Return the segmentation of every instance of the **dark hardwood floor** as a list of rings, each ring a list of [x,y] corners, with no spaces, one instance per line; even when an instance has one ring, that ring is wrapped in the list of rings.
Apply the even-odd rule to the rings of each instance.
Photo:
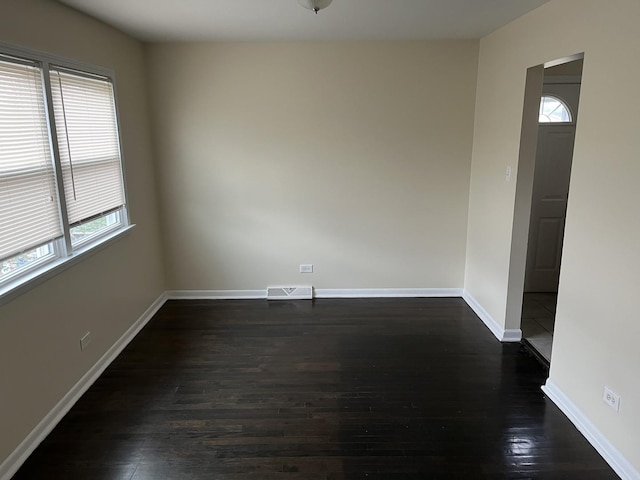
[[[618,478],[563,414],[543,394],[539,387],[546,379],[546,370],[518,344],[500,344],[461,299],[369,299],[286,302],[246,301],[169,301],[91,388],[16,474],[14,480],[54,479],[129,480],[185,479],[247,480],[297,479],[320,480],[367,479],[613,479]]]

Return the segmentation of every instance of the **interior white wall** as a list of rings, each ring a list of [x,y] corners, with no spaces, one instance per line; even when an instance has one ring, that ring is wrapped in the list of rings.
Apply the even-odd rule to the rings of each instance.
[[[140,44],[115,30],[55,2],[40,0],[1,0],[0,5],[0,41],[39,50],[115,70],[119,106],[124,160],[131,220],[138,225],[129,235],[0,308],[0,464],[94,364],[139,317],[164,290],[164,277],[159,234],[144,73],[143,51]],[[79,351],[80,337],[91,330],[92,342],[84,352]]]
[[[281,44],[160,44],[148,46],[148,63],[157,151],[161,174],[161,191],[169,282],[172,289],[263,289],[269,285],[311,284],[318,288],[462,288],[464,273],[469,178],[478,47],[476,40],[441,42],[342,42]],[[314,263],[313,275],[298,274],[300,263]]]
[[[636,469],[640,470],[640,391],[637,373],[640,369],[640,350],[635,342],[640,332],[636,295],[637,273],[640,268],[640,222],[636,207],[640,204],[640,173],[638,128],[640,65],[635,61],[640,40],[640,4],[635,0],[554,0],[481,40],[471,181],[465,287],[497,322],[507,328],[516,328],[520,318],[506,315],[516,181],[505,182],[506,165],[517,167],[527,68],[581,52],[585,53],[580,113],[578,121],[566,227],[550,379]],[[602,402],[603,388],[606,384],[621,396],[621,409],[617,414]]]

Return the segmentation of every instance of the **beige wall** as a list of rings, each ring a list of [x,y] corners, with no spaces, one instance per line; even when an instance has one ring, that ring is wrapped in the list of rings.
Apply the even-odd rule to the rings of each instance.
[[[638,210],[640,203],[640,138],[638,131],[640,68],[637,51],[640,40],[640,4],[635,0],[553,0],[548,4],[481,40],[474,137],[465,287],[497,322],[508,328],[517,328],[518,319],[506,316],[509,262],[516,182],[506,183],[504,173],[507,165],[515,165],[518,160],[526,68],[580,52],[585,52],[580,118],[578,122],[550,378],[633,465],[640,471],[640,381],[640,350],[637,346],[640,330],[636,297],[640,267],[640,224]],[[603,386],[608,385],[622,397],[620,413],[611,410],[602,402]]]
[[[461,288],[463,284],[469,177],[478,45],[475,41],[419,42],[152,45],[148,50],[155,129],[162,175],[161,189],[170,287],[174,289],[262,289],[271,284],[312,284],[318,288]],[[299,263],[314,263],[313,275],[298,274]]]
[[[137,227],[125,238],[0,308],[0,464],[71,388],[142,314],[164,289],[164,277],[160,253],[153,170],[150,145],[142,47],[139,43],[89,18],[50,1],[30,0],[1,0],[0,5],[0,41],[51,53],[113,69],[116,75],[130,213]],[[79,348],[79,340],[86,331],[92,331],[92,342],[83,353]]]

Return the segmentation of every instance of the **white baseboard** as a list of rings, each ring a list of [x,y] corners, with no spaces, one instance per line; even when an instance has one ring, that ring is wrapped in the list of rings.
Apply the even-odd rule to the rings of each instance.
[[[470,307],[496,337],[499,341],[507,343],[516,343],[521,341],[522,337],[522,331],[519,329],[508,329],[506,330],[495,321],[489,314],[466,289],[462,292],[462,297]]]
[[[0,480],[10,480],[20,467],[80,398],[99,377],[104,371],[149,321],[168,299],[166,293],[162,293],[131,327],[124,333],[94,365],[69,391],[58,403],[38,424],[0,466]]]
[[[376,289],[314,289],[314,298],[418,298],[441,297],[461,297],[462,293],[462,289],[450,288],[380,288]]]
[[[576,405],[566,396],[562,390],[549,379],[542,388],[543,392],[552,400],[569,419],[598,452],[617,474],[624,480],[640,480],[640,473],[606,438]]]
[[[262,290],[172,290],[166,292],[168,299],[203,300],[221,300],[244,299],[267,299],[267,289]]]
[[[313,289],[313,298],[408,298],[431,297],[462,297],[462,289],[452,288],[448,289],[426,288],[380,288],[376,289]],[[169,299],[208,299],[215,300],[238,299],[263,299],[267,298],[267,289],[263,290],[175,290],[166,292]]]

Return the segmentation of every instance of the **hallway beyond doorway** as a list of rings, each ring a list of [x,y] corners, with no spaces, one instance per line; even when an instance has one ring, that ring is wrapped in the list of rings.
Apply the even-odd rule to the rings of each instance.
[[[550,362],[551,357],[557,298],[557,293],[525,293],[523,300],[522,320],[521,325],[523,339],[527,340],[547,362]]]

